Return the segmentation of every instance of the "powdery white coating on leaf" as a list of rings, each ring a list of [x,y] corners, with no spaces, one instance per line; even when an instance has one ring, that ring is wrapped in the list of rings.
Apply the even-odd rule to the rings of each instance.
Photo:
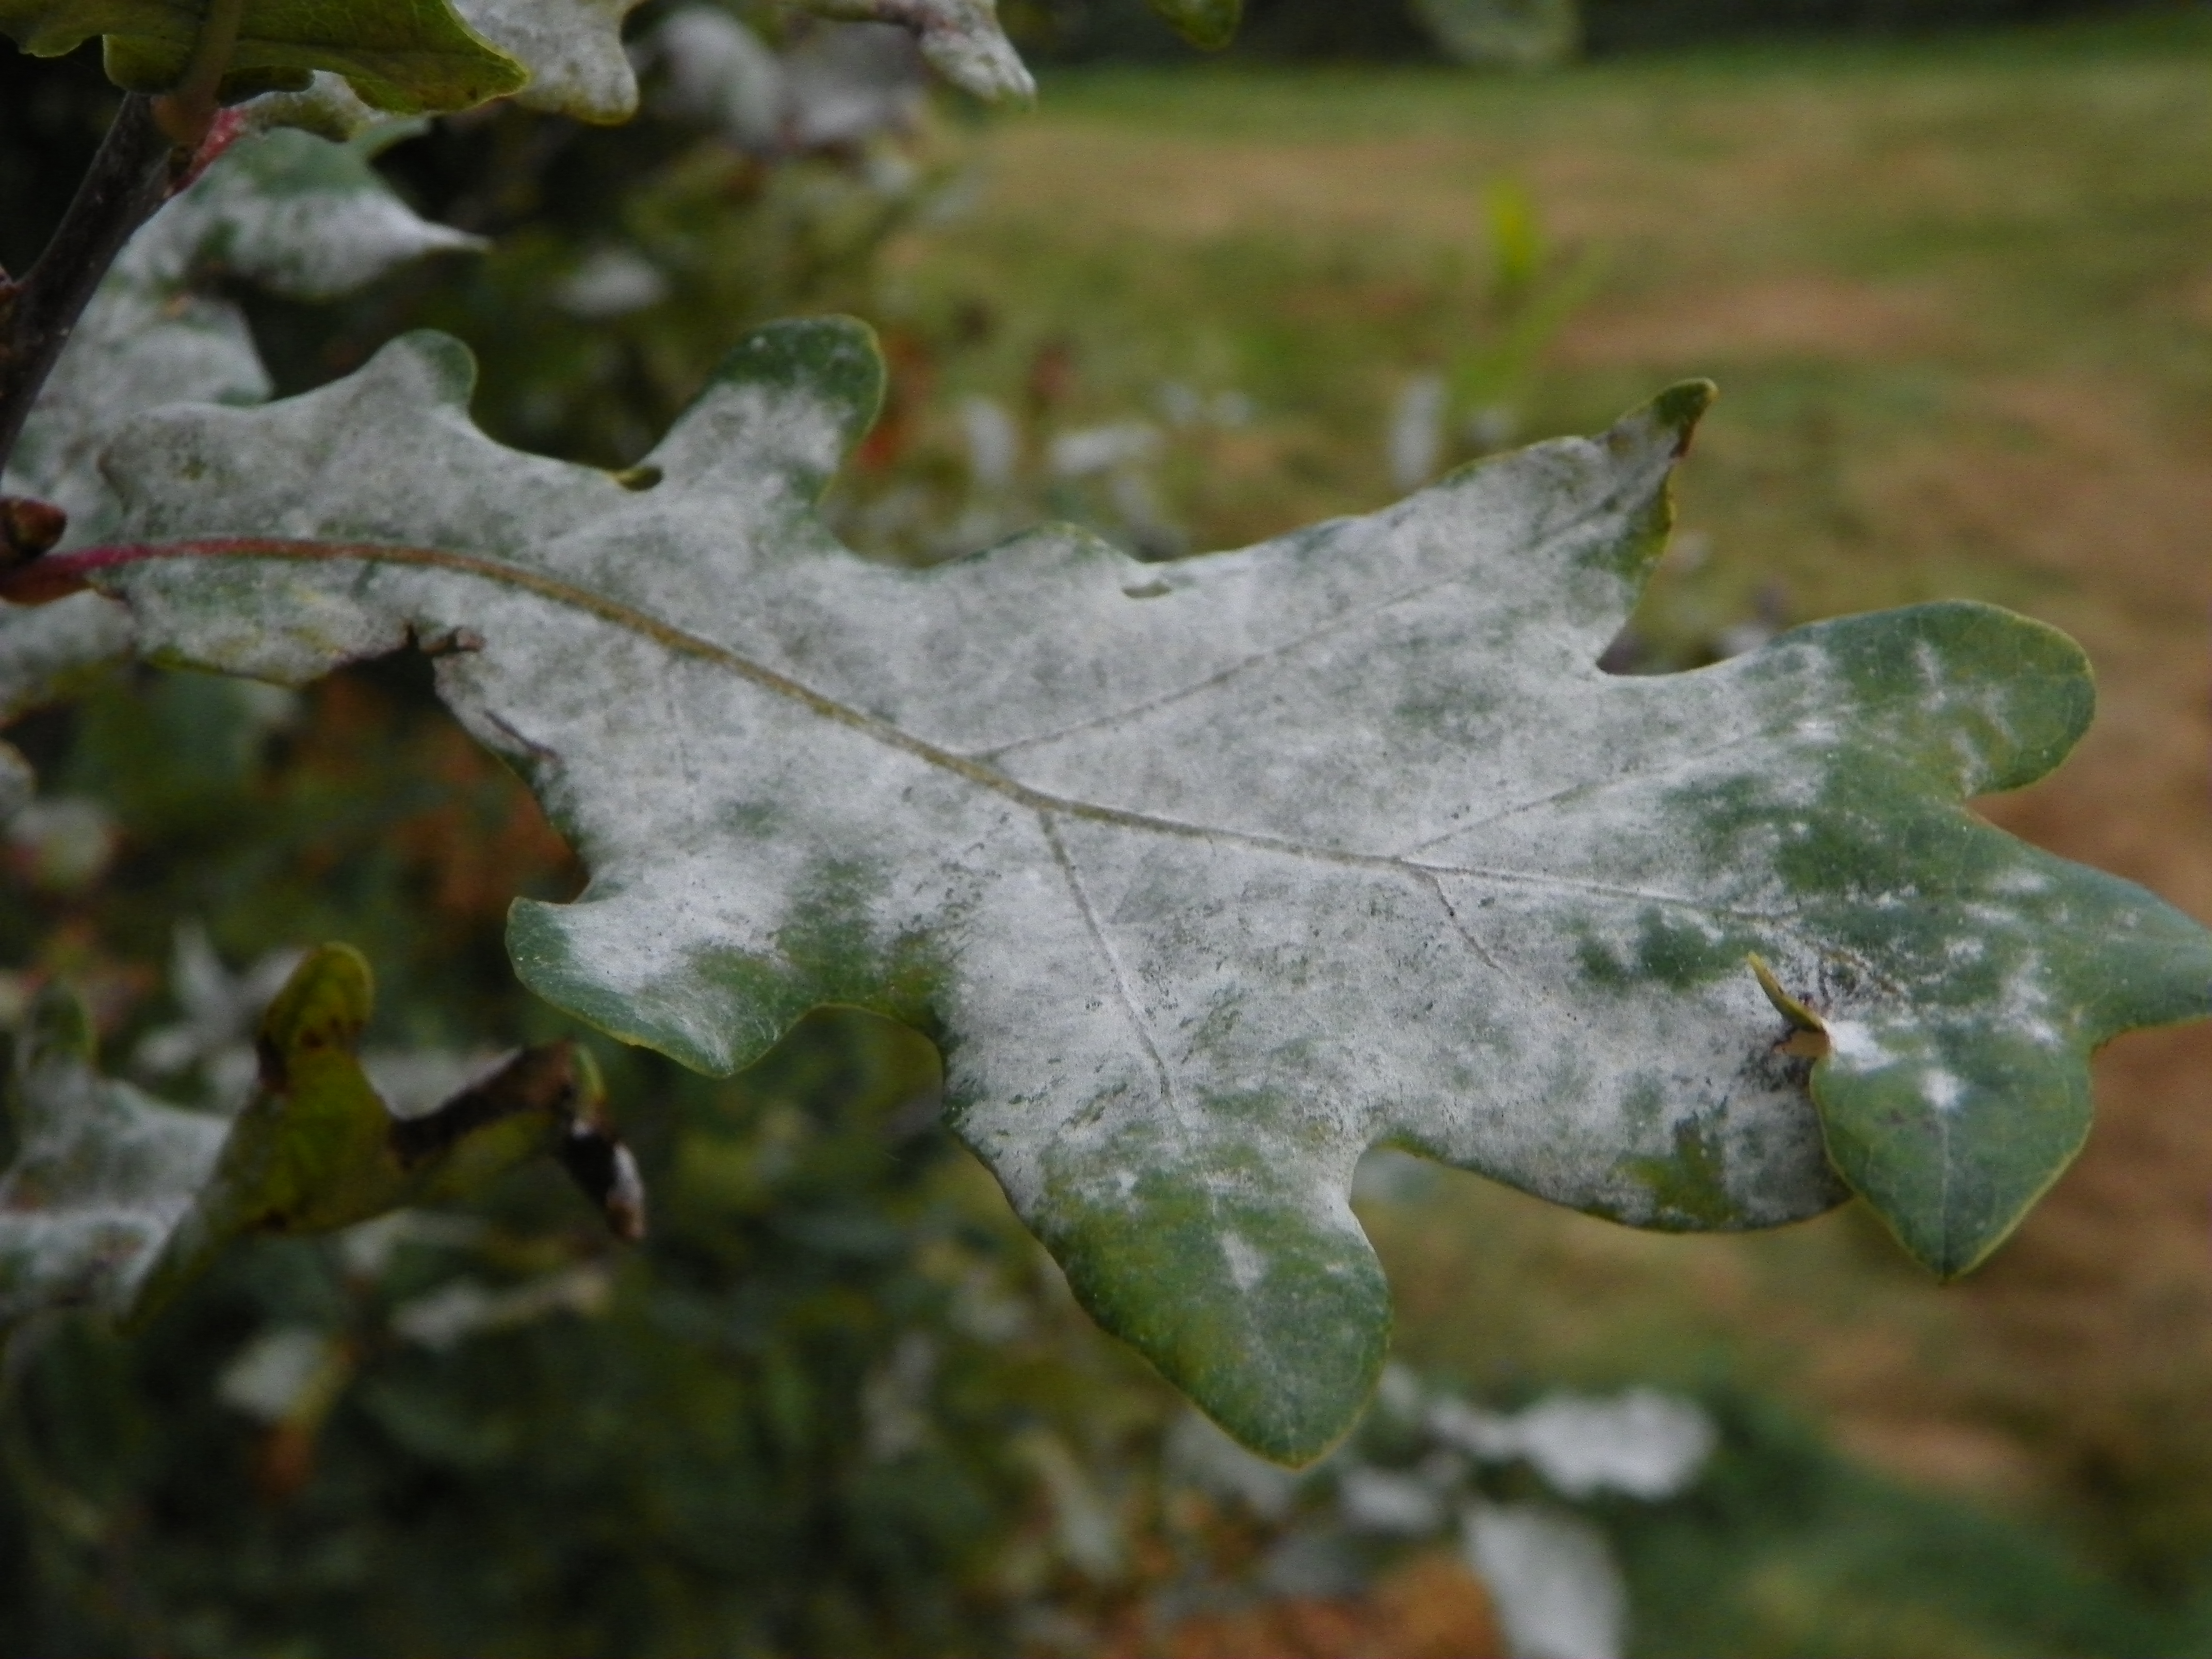
[[[122,1314],[211,1170],[228,1127],[222,1120],[160,1104],[127,1085],[100,1078],[85,1053],[53,1046],[33,1048],[31,1060],[19,1071],[15,1097],[15,1158],[0,1180],[0,1334],[34,1312],[57,1305],[88,1305],[112,1314]]]
[[[530,70],[530,82],[514,96],[519,104],[607,125],[626,121],[636,112],[639,86],[622,40],[622,22],[640,0],[454,0],[455,8],[471,27]]]
[[[264,399],[272,389],[240,313],[228,301],[201,298],[176,286],[143,283],[127,266],[132,252],[127,251],[88,307],[39,399],[10,461],[0,489],[55,503],[70,514],[70,526],[64,546],[97,543],[110,526],[109,496],[99,471],[99,459],[117,424],[143,410],[175,402],[254,403]]]
[[[994,0],[798,0],[803,9],[837,21],[896,24],[912,32],[925,58],[945,79],[976,97],[988,101],[1006,98],[1024,102],[1035,98],[1035,82],[999,23]]]
[[[1595,1523],[1546,1504],[1479,1504],[1470,1506],[1463,1522],[1463,1554],[1467,1564],[1492,1591],[1511,1659],[1618,1659],[1626,1648],[1628,1608],[1626,1585],[1605,1534]]]
[[[2212,982],[2207,936],[2142,890],[2034,852],[1972,817],[1962,801],[2048,770],[2087,719],[2087,668],[2063,635],[1986,606],[1942,605],[1820,625],[1698,674],[1631,680],[1596,669],[1662,548],[1668,475],[1704,395],[1677,392],[1596,439],[1558,441],[1462,472],[1387,511],[1179,565],[1141,565],[1077,531],[1053,528],[928,572],[865,564],[830,538],[811,507],[880,390],[865,333],[836,322],[778,326],[750,339],[653,454],[654,488],[500,449],[468,422],[466,356],[434,336],[398,342],[355,378],[264,412],[170,411],[142,422],[113,459],[138,537],[313,537],[434,550],[422,556],[155,560],[116,576],[153,648],[209,666],[293,682],[414,637],[438,647],[441,690],[471,730],[521,769],[592,872],[576,904],[517,906],[509,942],[527,983],[605,1030],[716,1073],[749,1062],[812,1003],[845,1000],[936,1024],[947,1054],[949,1110],[1093,1309],[1246,1440],[1279,1456],[1310,1457],[1348,1424],[1382,1360],[1388,1297],[1346,1197],[1360,1153],[1389,1141],[1638,1225],[1743,1228],[1811,1215],[1843,1195],[1831,1157],[1939,1270],[1993,1244],[2079,1143],[2088,1048],[2128,1026],[2202,1012]],[[1794,995],[1868,1036],[1808,1075],[1745,963],[1757,951]],[[1912,1058],[1866,1082],[1851,1053]]]
[[[128,655],[134,639],[128,611],[116,602],[94,593],[81,593],[45,606],[28,608],[0,603],[0,721],[8,720],[67,693],[72,680],[88,669]]]
[[[264,131],[280,128],[295,128],[334,143],[345,143],[371,131],[389,119],[362,100],[342,76],[317,70],[307,89],[268,94],[248,101],[242,108],[252,131]]]
[[[1355,1465],[1344,1470],[1338,1482],[1339,1510],[1346,1525],[1352,1530],[1415,1538],[1431,1534],[1443,1523],[1447,1513],[1443,1496],[1419,1474]]]
[[[696,3],[676,9],[662,19],[643,44],[662,67],[667,112],[717,127],[734,145],[764,153],[777,148],[785,117],[787,94],[782,61],[750,27],[719,7]]]
[[[278,131],[242,140],[140,229],[109,271],[40,396],[5,475],[5,490],[52,501],[71,514],[69,546],[95,542],[106,532],[108,495],[99,471],[99,457],[117,425],[145,410],[181,401],[246,404],[264,400],[271,389],[241,313],[234,303],[195,291],[217,276],[243,277],[288,299],[329,301],[374,281],[400,264],[433,252],[479,248],[481,240],[421,219],[393,196],[369,165],[374,135],[340,146],[299,131]]]
[[[216,1395],[223,1403],[269,1425],[284,1422],[334,1366],[344,1364],[343,1340],[314,1327],[289,1326],[262,1332],[242,1350],[218,1377]]]
[[[1426,1425],[1437,1439],[1486,1462],[1526,1459],[1555,1492],[1575,1500],[1612,1491],[1649,1503],[1673,1496],[1692,1482],[1717,1443],[1717,1433],[1707,1414],[1692,1402],[1647,1389],[1637,1389],[1607,1400],[1553,1395],[1516,1413],[1492,1413],[1448,1397],[1431,1403],[1426,1413]]]
[[[393,195],[368,162],[391,136],[377,127],[340,146],[304,132],[273,131],[237,151],[163,211],[176,222],[142,251],[137,240],[128,254],[143,283],[178,284],[212,267],[292,300],[326,302],[368,285],[402,264],[434,253],[479,251],[487,245],[482,238],[424,220]]]
[[[641,52],[663,67],[662,102],[666,112],[715,127],[734,145],[767,157],[866,144],[881,135],[912,130],[927,106],[927,70],[913,37],[895,27],[866,23],[810,30],[781,54],[772,51],[743,24],[716,7],[693,4],[668,15],[641,44]]]
[[[863,23],[811,31],[779,58],[782,94],[779,131],[780,147],[800,153],[866,145],[886,134],[913,131],[927,107],[928,70],[914,39],[896,27]],[[878,150],[881,164],[894,170],[907,165]]]

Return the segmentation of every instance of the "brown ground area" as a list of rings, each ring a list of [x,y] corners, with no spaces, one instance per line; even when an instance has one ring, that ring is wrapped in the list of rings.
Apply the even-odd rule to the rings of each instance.
[[[1553,350],[1554,362],[1565,368],[1680,371],[1686,364],[1712,373],[1741,362],[1796,357],[1828,362],[1905,362],[1955,345],[1960,331],[1939,291],[1850,283],[1815,273],[1799,273],[1750,284],[1716,286],[1665,307],[1595,305],[1571,321]]]
[[[1103,1659],[1496,1659],[1505,1651],[1487,1592],[1467,1568],[1448,1552],[1431,1552],[1414,1558],[1382,1577],[1363,1597],[1347,1600],[1287,1599],[1261,1601],[1236,1611],[1197,1614],[1157,1630],[1136,1630],[1109,1639]]]

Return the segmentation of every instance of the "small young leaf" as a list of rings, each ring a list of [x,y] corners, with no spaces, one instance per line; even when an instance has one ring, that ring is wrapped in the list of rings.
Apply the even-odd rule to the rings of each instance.
[[[234,1238],[254,1233],[296,1235],[333,1231],[407,1205],[453,1198],[540,1152],[558,1157],[623,1237],[641,1235],[644,1204],[634,1164],[605,1122],[603,1094],[587,1055],[562,1042],[523,1051],[495,1073],[422,1117],[395,1118],[369,1085],[356,1056],[374,994],[367,963],[348,947],[332,945],[307,957],[262,1018],[260,1087],[235,1121],[165,1106],[96,1073],[88,1023],[73,995],[55,988],[43,994],[17,1057],[15,1160],[0,1180],[0,1334],[41,1308],[87,1304],[118,1318],[144,1318],[202,1271]]]
[[[1153,10],[1193,45],[1205,50],[1218,50],[1229,45],[1234,39],[1241,21],[1243,0],[1149,0]]]
[[[351,380],[265,410],[174,410],[147,416],[110,453],[138,543],[63,561],[130,600],[149,649],[200,665],[293,682],[415,640],[467,639],[437,659],[441,691],[471,730],[520,768],[592,871],[578,902],[516,906],[509,945],[526,983],[609,1033],[717,1073],[746,1064],[811,1006],[845,1001],[913,1020],[944,1040],[950,1112],[1092,1309],[1249,1444],[1288,1460],[1314,1456],[1352,1420],[1382,1361],[1389,1298],[1346,1197],[1361,1153],[1391,1141],[1625,1223],[1677,1229],[1758,1227],[1816,1213],[1856,1182],[1921,1258],[1950,1273],[1985,1255],[2074,1152],[2086,1122],[2087,1054],[2124,1029],[2203,1015],[2212,1002],[2212,936],[2143,890],[2013,841],[1963,804],[2041,776],[2086,726],[2094,694],[2081,653],[2050,628],[1983,605],[1933,605],[1817,624],[1693,675],[1615,678],[1597,667],[1663,547],[1668,475],[1711,390],[1681,386],[1596,439],[1553,441],[1462,471],[1395,507],[1231,554],[1149,566],[1065,527],[925,572],[866,564],[834,543],[813,506],[881,395],[881,363],[863,329],[822,320],[756,334],[650,458],[653,488],[500,448],[469,423],[467,355],[437,336],[400,340]],[[1833,1038],[1808,1071],[1746,957]]]
[[[560,1155],[623,1237],[642,1236],[642,1194],[633,1164],[605,1124],[603,1093],[590,1059],[566,1042],[523,1051],[495,1073],[419,1118],[394,1117],[362,1072],[356,1052],[374,1002],[373,980],[366,961],[348,946],[327,945],[305,957],[263,1018],[257,1042],[261,1073],[257,1093],[235,1121],[214,1169],[167,1242],[137,1298],[137,1312],[150,1311],[201,1271],[223,1245],[245,1234],[305,1235],[334,1231],[406,1206],[456,1197],[539,1152]],[[597,1158],[579,1149],[585,1145],[605,1149]]]
[[[233,83],[305,87],[313,70],[343,74],[363,100],[377,108],[403,114],[464,109],[519,89],[529,78],[526,68],[472,33],[446,0],[248,0],[231,64]],[[94,35],[106,37],[109,77],[130,90],[164,92],[179,82],[198,39],[205,7],[188,0],[0,0],[0,31],[39,57],[64,54]]]

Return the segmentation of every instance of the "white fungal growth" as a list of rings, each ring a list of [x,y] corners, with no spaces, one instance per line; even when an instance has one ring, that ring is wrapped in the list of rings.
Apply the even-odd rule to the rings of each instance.
[[[1824,1022],[1833,1056],[1859,1070],[1874,1071],[1893,1063],[1900,1057],[1885,1047],[1870,1026],[1857,1020],[1830,1018]]]
[[[1221,1248],[1233,1281],[1240,1291],[1251,1291],[1265,1276],[1267,1269],[1266,1259],[1248,1241],[1234,1231],[1226,1231],[1221,1237]]]
[[[1270,1443],[1299,1455],[1334,1435],[1379,1363],[1388,1300],[1346,1198],[1361,1152],[1392,1141],[1630,1223],[1682,1219],[1656,1168],[1701,1182],[1697,1220],[1751,1226],[1813,1214],[1842,1196],[1801,1071],[1776,1061],[1774,1015],[1743,971],[1755,952],[1824,1012],[1831,968],[1844,993],[1825,1075],[1913,1063],[1972,1078],[1953,1050],[1999,1018],[2063,1023],[2069,982],[2032,951],[1993,1009],[1985,973],[1936,974],[1950,939],[2021,941],[2033,926],[1995,884],[2020,867],[2062,868],[1975,821],[1913,770],[1864,763],[1903,719],[1942,720],[1956,660],[2054,661],[2008,696],[2041,697],[2071,661],[2038,624],[1972,605],[1840,620],[1692,675],[1624,679],[1595,666],[1635,602],[1694,397],[1675,396],[1594,441],[1553,441],[1463,471],[1393,507],[1230,554],[1149,566],[1065,527],[921,572],[862,562],[832,541],[811,507],[878,392],[872,347],[854,325],[817,322],[756,335],[651,457],[653,488],[499,448],[468,422],[460,349],[410,336],[351,378],[268,411],[170,410],[147,416],[110,452],[140,538],[286,529],[427,551],[320,561],[149,562],[116,574],[149,647],[180,660],[288,677],[408,635],[482,641],[439,659],[440,690],[470,730],[520,768],[592,872],[576,903],[518,906],[511,936],[523,976],[556,1004],[712,1073],[747,1063],[812,1000],[927,1009],[945,1036],[952,1116],[1091,1301],[1170,1366],[1206,1344],[1218,1361],[1186,1375],[1231,1426],[1261,1435],[1258,1397],[1303,1425]],[[2142,902],[2178,963],[2212,954],[2193,923]],[[2075,935],[2094,938],[2113,889],[2083,882]],[[1158,1263],[1188,1229],[1219,1242]],[[1914,847],[1973,848],[1923,870]]]

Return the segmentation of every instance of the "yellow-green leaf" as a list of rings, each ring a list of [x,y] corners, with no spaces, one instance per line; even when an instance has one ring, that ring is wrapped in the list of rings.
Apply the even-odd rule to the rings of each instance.
[[[73,994],[56,987],[43,994],[20,1045],[13,1097],[14,1157],[0,1181],[0,1334],[41,1309],[82,1304],[130,1319],[149,1315],[240,1236],[313,1234],[343,1228],[407,1205],[453,1199],[526,1158],[544,1152],[558,1158],[623,1237],[641,1235],[644,1204],[634,1163],[605,1122],[603,1091],[588,1054],[562,1042],[527,1049],[428,1115],[405,1118],[392,1114],[363,1073],[356,1052],[374,1000],[368,963],[350,946],[326,945],[307,957],[264,1015],[258,1035],[261,1080],[251,1102],[234,1121],[168,1106],[97,1073],[90,1026]]]

